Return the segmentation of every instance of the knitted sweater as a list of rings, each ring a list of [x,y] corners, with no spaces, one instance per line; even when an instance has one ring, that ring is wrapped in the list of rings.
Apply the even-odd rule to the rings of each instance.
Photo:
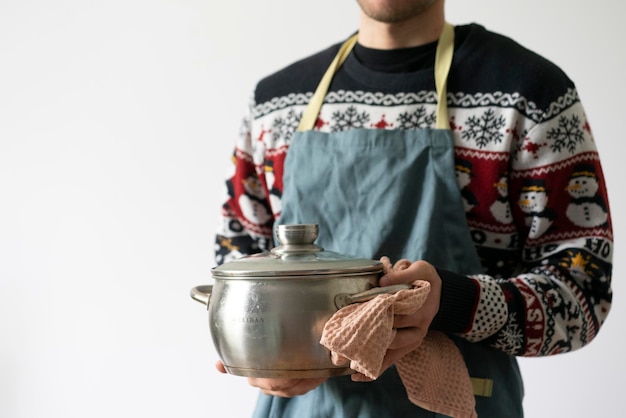
[[[611,286],[613,236],[604,178],[591,130],[573,82],[555,65],[505,37],[474,24],[455,27],[455,53],[449,77],[447,98],[450,127],[454,134],[457,182],[465,207],[467,222],[484,270],[469,278],[439,269],[443,284],[441,306],[432,328],[459,335],[470,342],[486,344],[511,355],[542,356],[570,351],[584,346],[596,336],[609,311],[612,297]],[[272,248],[272,228],[281,211],[284,161],[293,135],[305,107],[338,48],[338,44],[291,65],[258,82],[236,146],[216,236],[216,263]],[[433,72],[435,44],[392,51],[376,51],[357,45],[333,80],[314,129],[329,132],[356,128],[409,130],[435,127],[436,96]]]

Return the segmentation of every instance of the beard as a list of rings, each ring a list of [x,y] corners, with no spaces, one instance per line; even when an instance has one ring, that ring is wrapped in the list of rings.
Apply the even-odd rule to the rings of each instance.
[[[364,13],[369,17],[374,20],[385,23],[397,23],[405,21],[422,13],[434,4],[438,0],[356,0]]]

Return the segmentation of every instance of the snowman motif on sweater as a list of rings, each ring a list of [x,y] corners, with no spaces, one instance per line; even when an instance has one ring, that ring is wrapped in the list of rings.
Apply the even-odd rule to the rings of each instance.
[[[526,226],[529,227],[529,238],[537,238],[544,234],[552,225],[556,217],[555,211],[547,207],[548,197],[544,179],[527,179],[522,183],[522,188],[518,202],[518,206],[524,213]]]
[[[472,166],[471,162],[462,159],[458,159],[455,164],[456,179],[459,186],[464,207],[465,213],[469,215],[474,215],[471,212],[474,207],[478,205],[478,200],[468,187],[471,181],[472,173]]]
[[[499,179],[494,185],[498,194],[496,199],[490,207],[490,211],[495,220],[496,220],[502,224],[509,224],[513,221],[511,209],[509,202],[508,185],[508,172],[503,172]]]
[[[566,212],[567,218],[574,224],[581,227],[597,227],[605,224],[608,219],[607,205],[603,198],[598,194],[599,184],[594,167],[587,164],[580,164],[575,167],[565,191],[573,198],[568,205]]]
[[[265,173],[266,183],[269,189],[269,196],[268,196],[271,209],[274,215],[277,216],[281,213],[282,209],[282,204],[281,200],[282,194],[279,188],[275,185],[274,160],[267,160],[265,163]]]
[[[246,192],[240,195],[238,199],[239,206],[242,210],[243,216],[250,221],[259,224],[263,224],[269,221],[272,217],[272,215],[264,202],[265,194],[263,186],[260,180],[255,176],[250,176],[242,181],[245,191]]]

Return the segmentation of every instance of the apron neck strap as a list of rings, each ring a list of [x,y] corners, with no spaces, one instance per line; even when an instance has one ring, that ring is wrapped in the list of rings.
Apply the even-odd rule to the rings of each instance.
[[[449,129],[449,125],[447,103],[447,81],[449,72],[452,62],[454,47],[454,29],[452,25],[445,21],[444,26],[437,45],[435,61],[435,82],[437,94],[437,102],[436,125],[436,129]]]
[[[454,28],[451,24],[444,22],[443,30],[438,42],[435,59],[435,82],[437,93],[436,127],[439,129],[449,129],[449,124],[447,110],[447,79],[452,61],[454,46]],[[302,116],[297,131],[305,131],[313,129],[317,120],[319,113],[333,77],[337,71],[345,61],[356,43],[358,39],[358,32],[343,43],[337,54],[326,71]]]

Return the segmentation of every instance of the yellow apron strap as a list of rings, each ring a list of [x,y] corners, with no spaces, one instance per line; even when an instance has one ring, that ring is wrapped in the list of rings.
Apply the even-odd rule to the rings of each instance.
[[[437,47],[435,62],[435,81],[437,92],[438,102],[437,100],[436,127],[439,129],[449,129],[449,124],[447,110],[447,79],[452,61],[454,46],[454,27],[450,24],[445,22]],[[336,72],[345,61],[358,39],[358,33],[346,40],[340,48],[337,54],[326,71],[322,79],[303,114],[297,130],[301,132],[313,129],[317,119],[325,97],[333,77]]]
[[[447,80],[452,61],[454,48],[454,29],[452,25],[447,22],[445,22],[437,47],[435,62],[435,81],[437,93],[437,102],[436,125],[436,129],[449,129],[449,124],[447,108]]]
[[[491,397],[493,390],[493,380],[491,379],[470,377],[474,395],[484,397]]]
[[[358,38],[358,34],[355,34],[344,43],[328,68],[309,103],[300,121],[297,131],[305,131],[313,129],[323,102],[333,77],[336,72],[346,59],[356,43]]]

